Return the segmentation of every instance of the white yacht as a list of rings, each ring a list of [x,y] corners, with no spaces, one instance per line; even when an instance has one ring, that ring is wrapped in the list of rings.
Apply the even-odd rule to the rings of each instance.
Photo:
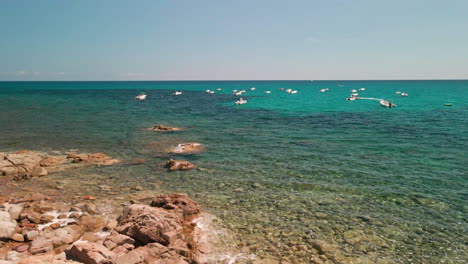
[[[320,89],[320,92],[324,92],[329,90],[329,88],[323,88],[325,89]]]
[[[176,91],[172,94],[176,96],[178,95],[181,95],[183,93],[180,91]]]
[[[382,100],[384,99],[380,100],[380,103],[382,106],[391,108],[392,107],[396,107],[396,105],[386,100]]]
[[[242,104],[246,104],[247,102],[247,100],[245,100],[241,98],[239,100],[234,103],[238,105]]]
[[[360,91],[364,91],[366,89],[364,88],[359,88]]]
[[[397,91],[394,93],[398,94],[401,94],[401,91]]]
[[[249,89],[252,91],[256,89],[257,88],[253,87]]]
[[[408,94],[406,93],[401,93],[401,96],[408,96]]]
[[[139,101],[144,101],[146,99],[147,95],[144,93],[142,93],[138,95],[134,98]]]
[[[266,94],[271,94],[271,91],[265,91]]]

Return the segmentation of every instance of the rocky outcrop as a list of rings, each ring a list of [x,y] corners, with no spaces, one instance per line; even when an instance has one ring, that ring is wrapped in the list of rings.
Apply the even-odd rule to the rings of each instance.
[[[170,153],[177,154],[181,154],[185,155],[194,154],[200,153],[205,151],[206,149],[204,145],[200,143],[196,143],[192,142],[190,143],[183,143],[179,144],[175,147],[172,148],[167,151]]]
[[[93,165],[112,165],[120,162],[120,160],[114,159],[102,153],[87,154],[85,153],[78,154],[77,152],[71,152],[66,156],[48,156],[41,153],[26,150],[9,153],[0,153],[0,175],[8,176],[12,176],[16,179],[27,179],[33,177],[39,177],[48,175],[49,172],[59,171],[78,166]]]
[[[171,132],[183,130],[181,128],[165,126],[160,124],[159,125],[155,125],[152,127],[148,129],[148,130],[160,132]]]
[[[197,168],[197,166],[187,161],[183,160],[176,160],[170,159],[170,160],[166,162],[165,167],[169,169],[168,170],[172,171],[177,170],[189,170]]]

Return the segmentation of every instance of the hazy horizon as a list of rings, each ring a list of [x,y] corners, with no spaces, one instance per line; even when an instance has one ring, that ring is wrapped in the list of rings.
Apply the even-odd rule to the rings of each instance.
[[[448,3],[432,0],[378,2],[370,0],[346,1],[316,1],[300,0],[289,2],[264,0],[227,2],[209,0],[202,2],[184,0],[159,2],[146,0],[136,2],[103,0],[98,2],[87,0],[66,2],[55,0],[33,1],[19,0],[4,2],[0,11],[0,28],[4,40],[0,47],[0,81],[129,81],[136,80],[159,81],[230,80],[441,80],[468,78],[468,33],[467,1],[453,0]]]

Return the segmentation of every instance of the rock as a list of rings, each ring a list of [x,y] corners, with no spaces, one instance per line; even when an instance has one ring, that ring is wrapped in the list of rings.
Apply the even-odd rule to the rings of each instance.
[[[23,207],[19,205],[15,204],[11,204],[10,206],[9,204],[8,212],[10,215],[11,219],[18,220],[23,209]]]
[[[180,128],[172,127],[161,125],[154,125],[153,127],[148,129],[148,130],[160,132],[171,132],[178,131],[182,130]]]
[[[107,236],[103,243],[109,250],[113,250],[115,247],[125,245],[123,244],[128,244],[132,246],[130,247],[126,247],[127,249],[129,248],[133,248],[133,244],[135,243],[135,240],[132,238],[128,236],[116,233],[112,233],[111,235]]]
[[[84,232],[83,228],[81,226],[73,225],[69,225],[64,227],[49,231],[43,231],[38,238],[35,239],[31,244],[31,249],[36,248],[40,248],[46,242],[42,241],[45,239],[46,241],[51,243],[53,248],[56,248],[64,245],[73,243],[81,237]]]
[[[105,229],[110,230],[112,230],[116,228],[118,224],[117,220],[113,219],[112,219],[108,221],[105,227]]]
[[[68,218],[67,214],[60,214],[60,215],[56,217],[59,219],[63,219]]]
[[[21,253],[22,252],[24,252],[28,250],[29,249],[29,245],[27,244],[23,244],[19,245],[13,248],[13,250],[14,250]]]
[[[18,261],[25,256],[25,253],[23,253],[13,250],[8,252],[5,257],[5,260],[16,262]]]
[[[199,143],[195,143],[191,142],[193,143],[185,143],[179,144],[175,147],[171,149],[169,149],[168,153],[181,154],[186,154],[184,155],[200,153],[205,151],[205,146]]]
[[[175,170],[188,170],[197,168],[197,166],[187,161],[183,160],[176,160],[170,159],[170,160],[166,162],[165,167],[172,171]]]
[[[86,212],[90,214],[97,214],[97,208],[95,204],[91,203],[87,203],[82,207],[84,208],[82,208],[84,212]],[[94,199],[90,199],[88,200],[93,200],[95,199],[93,196]]]
[[[25,235],[24,235],[27,240],[31,241],[35,239],[39,236],[39,232],[35,230],[33,230],[26,232]]]
[[[70,214],[69,217],[70,218],[72,218],[76,219],[80,217],[81,215],[81,214],[77,212],[74,212]]]
[[[141,186],[135,186],[130,189],[137,191],[142,191],[143,189],[143,187]]]
[[[18,242],[24,242],[24,238],[23,235],[17,233],[12,235],[11,239]]]
[[[80,154],[72,152],[71,152],[67,154],[67,159],[71,159],[73,163],[84,163],[98,165],[111,165],[122,162],[119,160],[110,158],[110,157],[102,153],[85,154],[85,153]]]
[[[66,159],[64,156],[48,156],[40,162],[40,166],[43,167],[57,166],[62,164],[65,163]]]
[[[157,242],[167,246],[169,244],[182,237],[183,228],[181,219],[172,213],[170,213],[163,209],[140,204],[134,204],[127,207],[124,211],[119,224],[116,229],[119,233],[129,236],[143,244],[147,244],[153,242]]]
[[[37,153],[30,151],[19,151],[17,152],[5,155],[5,158],[13,164],[18,170],[18,172],[23,172],[27,173],[31,171],[32,171],[32,169],[38,166],[43,157],[41,156]]]
[[[5,238],[9,238],[14,234],[15,230],[17,224],[15,220],[12,219],[9,213],[4,211],[0,211],[0,239]]]
[[[13,175],[17,175],[18,173],[18,169],[9,161],[5,159],[5,156],[0,156],[0,175],[7,175],[5,176]]]
[[[97,243],[77,243],[72,246],[71,249],[66,252],[69,257],[75,260],[88,264],[114,264],[113,257],[114,259],[115,254],[102,245]]]
[[[49,226],[53,229],[57,229],[61,227],[62,226],[58,223],[54,223]]]
[[[146,161],[146,159],[140,158],[134,158],[128,161],[128,163],[132,165],[140,165],[145,163]]]
[[[39,237],[33,241],[30,245],[29,252],[32,254],[38,254],[50,252],[53,250],[53,245],[51,241],[47,238],[43,237]]]
[[[48,173],[46,169],[42,167],[36,167],[31,170],[30,175],[33,177],[40,177],[48,175]]]
[[[186,264],[190,263],[186,261],[186,258],[180,255],[173,249],[169,249],[158,243],[152,243],[145,246],[136,248],[128,253],[117,258],[115,262],[117,264],[136,264],[143,263],[166,264]]]
[[[86,232],[86,234],[85,232],[81,238],[81,240],[82,240],[90,242],[97,242],[95,241],[103,240],[103,238],[92,232]]]
[[[40,223],[42,223],[43,224],[52,222],[55,218],[54,216],[48,214],[44,214],[40,216]],[[28,218],[29,220],[29,217]]]
[[[89,232],[94,232],[100,230],[105,224],[103,217],[99,216],[91,215],[93,216],[85,216],[81,217],[80,221],[80,225],[83,227],[84,231]]]
[[[190,222],[199,217],[201,212],[200,206],[193,200],[189,198],[187,194],[179,193],[173,193],[175,194],[163,195],[159,195],[154,198],[151,203],[151,207],[160,207],[169,210],[174,210],[183,217],[183,221]]]

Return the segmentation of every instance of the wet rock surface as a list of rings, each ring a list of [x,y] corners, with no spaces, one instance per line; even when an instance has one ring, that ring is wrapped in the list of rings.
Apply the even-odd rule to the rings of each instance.
[[[178,154],[185,155],[201,153],[205,151],[206,149],[204,145],[203,144],[194,142],[189,142],[191,143],[181,143],[174,147],[169,149],[168,152],[174,154]]]
[[[177,170],[189,170],[197,168],[197,166],[196,165],[184,160],[175,160],[171,159],[165,163],[165,167],[169,169],[168,170],[172,171]]]
[[[170,132],[181,131],[182,129],[180,128],[167,126],[159,124],[158,125],[154,125],[153,127],[147,129],[149,130],[159,132]]]

